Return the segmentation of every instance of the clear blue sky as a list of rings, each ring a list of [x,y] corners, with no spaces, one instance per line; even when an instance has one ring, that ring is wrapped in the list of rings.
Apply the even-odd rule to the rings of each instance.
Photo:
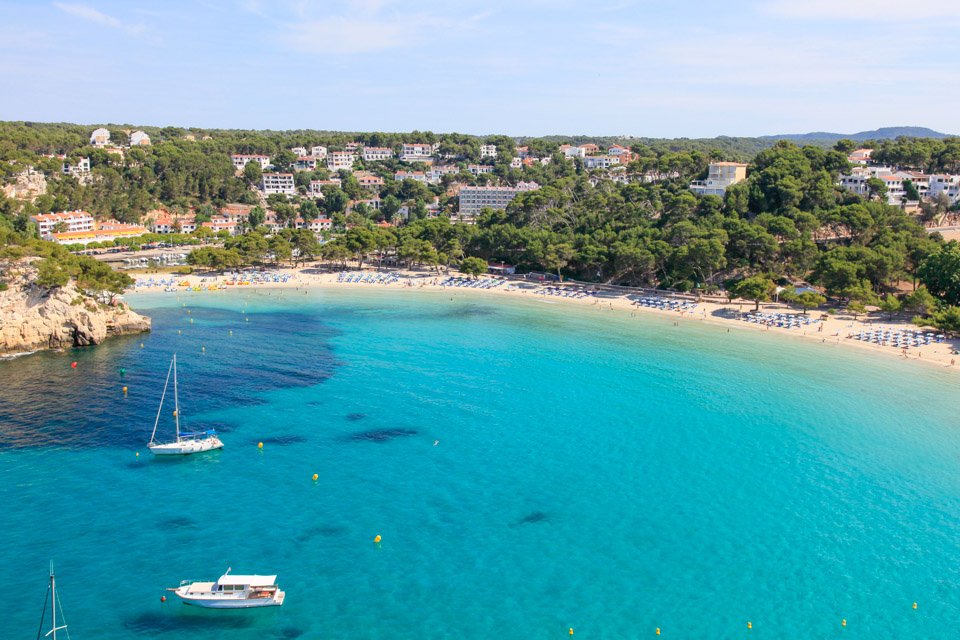
[[[883,126],[916,125],[959,134],[957,66],[960,59],[960,0],[730,0],[722,1],[574,0],[456,1],[164,0],[151,3],[110,0],[0,0],[0,119],[243,128],[461,132],[519,135],[571,134],[676,137],[779,134],[823,130],[849,133]]]

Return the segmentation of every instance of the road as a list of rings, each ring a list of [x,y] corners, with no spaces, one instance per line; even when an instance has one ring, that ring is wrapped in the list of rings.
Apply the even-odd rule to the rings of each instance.
[[[181,254],[189,254],[196,247],[188,246],[181,247],[173,247],[126,252],[110,253],[103,253],[92,256],[96,259],[110,264],[114,266],[122,265],[125,259],[138,258],[155,258],[162,255]]]

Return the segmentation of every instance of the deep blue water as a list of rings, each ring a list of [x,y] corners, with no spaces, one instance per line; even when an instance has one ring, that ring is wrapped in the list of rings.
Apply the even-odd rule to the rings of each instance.
[[[181,294],[137,294],[131,301],[154,319],[154,333],[114,339],[96,348],[32,355],[0,363],[0,528],[6,535],[0,579],[13,592],[0,601],[0,638],[35,634],[44,597],[47,562],[54,559],[64,611],[73,638],[279,638],[560,638],[572,627],[580,638],[660,637],[665,638],[954,638],[960,614],[960,418],[955,377],[939,370],[777,335],[683,322],[536,302],[381,290]],[[280,609],[246,612],[201,611],[159,598],[182,579],[215,579],[229,566],[237,573],[277,573],[288,598]],[[222,451],[178,460],[153,460],[145,448],[172,352],[178,352],[181,409],[187,427],[216,426],[226,444]],[[172,416],[165,410],[160,429],[172,430]]]

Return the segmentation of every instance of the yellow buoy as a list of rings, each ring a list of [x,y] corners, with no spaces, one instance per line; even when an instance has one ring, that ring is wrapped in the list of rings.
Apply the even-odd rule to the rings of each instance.
[[[571,637],[574,633],[573,629],[571,627],[569,630],[569,635],[571,635]]]
[[[191,312],[191,310],[188,310],[188,314],[192,313]]]
[[[261,442],[258,443],[258,448],[262,449],[263,447],[263,443]]]
[[[246,319],[244,320],[248,322],[250,320],[248,318],[244,318]]]
[[[193,319],[191,317],[190,322],[193,323]]]
[[[143,348],[143,343],[142,344],[141,342],[140,347]]]
[[[139,455],[138,451],[135,455],[137,458]]]
[[[178,334],[181,334],[181,330],[178,330]]]
[[[381,541],[381,536],[379,535],[377,535],[374,540],[375,543],[380,543]]]
[[[312,479],[312,480],[316,481],[318,478],[318,474],[313,474]]]
[[[205,352],[205,347],[202,347],[202,351]]]
[[[915,601],[913,604],[913,609],[917,610],[917,604]]]
[[[844,618],[842,621],[842,626],[846,626],[846,621]]]
[[[122,389],[124,393],[127,393],[128,388],[125,386],[126,387],[122,387],[124,388]]]
[[[656,635],[660,635],[660,628],[656,628]]]
[[[748,623],[747,625],[748,629],[752,629],[752,623],[748,621]]]
[[[173,412],[173,416],[175,417],[177,416],[177,412],[175,409]]]
[[[233,334],[232,330],[229,332],[231,336]]]

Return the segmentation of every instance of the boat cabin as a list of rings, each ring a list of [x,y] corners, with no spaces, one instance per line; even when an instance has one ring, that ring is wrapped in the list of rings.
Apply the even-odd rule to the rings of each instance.
[[[276,575],[269,576],[249,575],[235,575],[225,574],[213,586],[211,591],[220,595],[228,596],[232,594],[239,595],[246,593],[246,598],[271,597],[277,589],[276,580]]]

